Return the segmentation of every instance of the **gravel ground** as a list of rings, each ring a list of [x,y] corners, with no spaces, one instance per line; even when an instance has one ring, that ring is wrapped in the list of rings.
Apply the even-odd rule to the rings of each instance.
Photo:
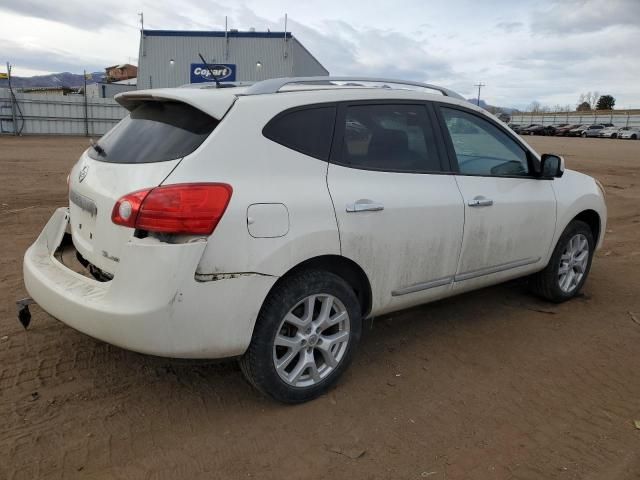
[[[4,294],[0,315],[0,479],[56,478],[146,478],[151,479],[282,478],[523,479],[640,479],[640,430],[633,424],[640,414],[640,141],[526,137],[540,151],[564,154],[569,167],[594,175],[606,185],[610,217],[605,245],[597,254],[583,296],[563,305],[550,305],[529,295],[521,281],[497,286],[367,322],[361,348],[351,369],[333,392],[309,404],[282,406],[258,395],[243,379],[235,362],[188,362],[149,357],[115,348],[72,330],[34,306],[32,325],[26,334],[16,320],[14,302],[25,295],[21,272],[21,257],[56,207],[66,204],[66,174],[88,142],[84,138],[4,137],[0,139],[0,237],[4,252],[0,259],[0,288]]]

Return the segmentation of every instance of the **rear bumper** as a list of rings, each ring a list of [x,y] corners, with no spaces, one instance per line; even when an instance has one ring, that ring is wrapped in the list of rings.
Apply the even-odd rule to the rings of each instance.
[[[25,285],[30,295],[45,311],[73,328],[98,339],[134,351],[161,356],[185,358],[219,358],[240,355],[245,351],[250,341],[256,317],[264,299],[277,278],[258,274],[242,275],[209,282],[196,282],[194,275],[206,245],[205,240],[184,244],[166,244],[150,238],[131,240],[124,249],[112,280],[108,282],[99,282],[72,271],[58,261],[53,254],[61,242],[69,220],[68,208],[61,208],[55,212],[36,241],[25,253],[23,268]]]

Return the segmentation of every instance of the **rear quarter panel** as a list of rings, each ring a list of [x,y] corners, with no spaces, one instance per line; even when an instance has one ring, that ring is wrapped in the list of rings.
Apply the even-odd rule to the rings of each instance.
[[[326,181],[328,163],[294,151],[265,138],[262,133],[263,126],[280,111],[300,104],[295,95],[266,95],[250,97],[240,97],[198,154],[186,158],[164,183],[201,182],[222,182],[230,184],[233,189],[232,198],[223,217],[210,238],[196,273],[205,275],[251,272],[268,275],[281,276],[294,266],[306,259],[325,254],[341,254],[336,220]],[[248,233],[247,212],[250,205],[266,203],[285,204],[289,217],[289,229],[285,235],[273,238],[255,238]]]

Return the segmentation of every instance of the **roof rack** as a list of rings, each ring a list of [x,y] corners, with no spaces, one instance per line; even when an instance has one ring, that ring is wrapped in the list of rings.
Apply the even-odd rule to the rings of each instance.
[[[404,85],[424,88],[439,91],[442,95],[464,100],[465,98],[453,91],[443,87],[425,83],[404,80],[369,77],[331,76],[317,76],[313,77],[292,77],[274,78],[256,82],[240,95],[257,95],[278,93],[285,85],[300,83],[305,83],[326,84],[334,81],[345,82],[364,82],[390,84]]]

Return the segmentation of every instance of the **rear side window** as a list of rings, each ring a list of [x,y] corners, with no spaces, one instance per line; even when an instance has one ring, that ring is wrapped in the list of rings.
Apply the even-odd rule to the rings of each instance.
[[[348,167],[399,172],[432,172],[441,170],[439,159],[434,150],[434,144],[430,136],[430,130],[427,126],[427,117],[426,108],[422,105],[405,105],[384,104],[380,105],[353,105],[347,107],[343,126],[344,132],[340,163]]]
[[[176,102],[165,102],[149,101],[138,106],[98,142],[98,149],[89,148],[89,156],[96,160],[113,163],[147,163],[167,161],[181,158],[193,152],[211,133],[219,122],[203,112],[187,104]]]
[[[267,138],[286,147],[321,160],[328,161],[331,146],[336,110],[334,106],[312,107],[285,112],[277,116],[268,123],[263,130],[263,135]]]

